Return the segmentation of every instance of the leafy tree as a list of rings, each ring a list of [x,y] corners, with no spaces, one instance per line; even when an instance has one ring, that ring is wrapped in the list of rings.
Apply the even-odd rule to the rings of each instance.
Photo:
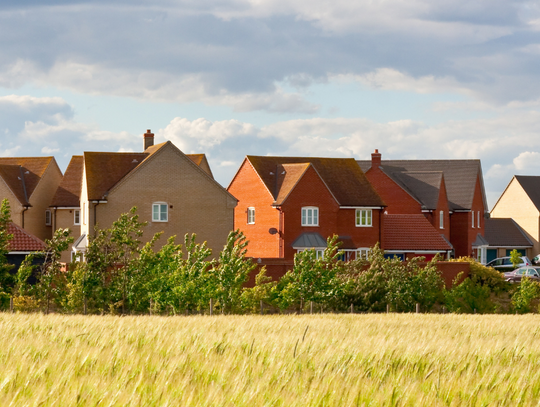
[[[13,238],[13,235],[9,233],[9,225],[11,221],[9,201],[4,198],[0,205],[0,302],[6,302],[12,294],[13,287],[15,283],[15,277],[10,272],[14,265],[8,264],[7,255],[9,252],[9,246],[10,242]]]
[[[455,278],[452,289],[444,292],[446,306],[450,312],[461,313],[471,313],[475,312],[484,313],[493,313],[495,304],[490,300],[491,292],[489,286],[476,283],[470,278],[466,278],[460,283],[458,282],[462,280],[462,272]]]
[[[524,278],[519,285],[513,295],[511,300],[513,308],[520,314],[532,312],[532,303],[540,297],[540,284],[537,282],[529,278]]]
[[[266,275],[267,271],[266,267],[264,265],[255,278],[255,287],[244,288],[241,295],[241,299],[242,309],[251,313],[258,313],[260,310],[260,306],[261,302],[275,306],[278,304],[279,293],[277,287],[278,282],[272,280],[272,278]]]
[[[221,308],[222,312],[232,312],[239,306],[241,293],[243,284],[247,281],[249,274],[256,266],[251,259],[246,259],[247,248],[248,242],[244,234],[240,230],[236,230],[229,233],[225,247],[220,253],[218,261],[212,269],[210,281],[211,289],[218,304]]]
[[[513,249],[510,254],[510,260],[512,263],[514,268],[517,268],[518,266],[522,261],[520,252],[519,252],[515,249]]]

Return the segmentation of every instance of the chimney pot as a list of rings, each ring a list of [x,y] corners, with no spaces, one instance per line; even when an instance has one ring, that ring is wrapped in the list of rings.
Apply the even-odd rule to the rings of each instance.
[[[149,128],[147,131],[143,136],[144,146],[144,150],[145,150],[154,145],[154,135]]]

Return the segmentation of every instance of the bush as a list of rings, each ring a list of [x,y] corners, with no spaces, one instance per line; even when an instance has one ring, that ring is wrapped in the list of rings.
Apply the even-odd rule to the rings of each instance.
[[[519,285],[512,297],[512,305],[515,311],[521,314],[528,313],[532,311],[532,303],[539,298],[540,294],[540,284],[537,282],[529,278],[524,278]]]
[[[496,305],[490,300],[491,292],[489,286],[479,284],[470,278],[466,278],[462,283],[458,284],[462,277],[462,272],[455,279],[452,289],[444,292],[445,304],[450,312],[461,313],[471,313],[475,312],[484,313],[493,313]]]

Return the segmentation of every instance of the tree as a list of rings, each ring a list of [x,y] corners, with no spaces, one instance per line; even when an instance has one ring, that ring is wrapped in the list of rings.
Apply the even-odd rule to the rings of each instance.
[[[514,268],[517,268],[518,266],[522,261],[520,252],[519,252],[515,249],[513,249],[510,254],[510,260],[512,263]]]
[[[14,236],[9,233],[9,225],[11,221],[9,201],[4,198],[0,205],[0,301],[3,302],[8,299],[12,294],[13,287],[15,283],[15,277],[10,272],[14,265],[8,264],[7,255],[9,252],[9,245]]]

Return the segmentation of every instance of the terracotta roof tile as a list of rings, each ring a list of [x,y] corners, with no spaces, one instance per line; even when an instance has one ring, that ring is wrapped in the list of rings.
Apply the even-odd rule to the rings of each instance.
[[[0,157],[0,175],[13,192],[21,204],[27,204],[35,189],[44,173],[47,168],[54,159],[54,157]]]
[[[529,239],[517,223],[512,218],[490,218],[485,220],[485,231],[484,236],[491,247],[532,247],[533,243]]]
[[[423,215],[419,214],[400,215],[388,214],[384,216],[384,250],[422,251],[424,250],[428,251],[437,250],[444,251],[451,250],[452,246],[446,240],[431,224]]]
[[[449,204],[452,210],[471,210],[477,178],[480,177],[481,185],[483,180],[480,160],[474,159],[467,159],[461,160],[381,160],[381,168],[388,174],[407,172],[443,171]],[[358,162],[363,171],[367,171],[371,166],[371,160],[359,160]],[[482,185],[482,191],[485,206],[487,209],[487,203],[484,190]]]
[[[274,192],[274,196],[278,195],[275,200],[277,205],[281,205],[309,167],[312,164],[306,163],[301,163],[297,164],[288,164],[278,165],[277,170],[277,180],[276,184],[277,192]]]
[[[190,158],[194,163],[202,169],[213,179],[214,179],[212,172],[209,165],[205,154],[186,154],[186,156]]]
[[[84,160],[83,156],[73,156],[68,166],[61,182],[52,201],[51,206],[66,207],[80,207],[80,196],[82,183]]]
[[[10,223],[8,229],[8,233],[13,235],[13,239],[10,241],[9,248],[10,251],[21,252],[26,252],[39,251],[45,249],[45,243],[39,239],[13,223]]]
[[[354,159],[342,158],[293,157],[246,156],[276,201],[281,196],[286,196],[291,192],[287,188],[295,186],[288,179],[284,179],[280,187],[276,192],[276,176],[282,176],[280,170],[287,164],[312,164],[341,206],[385,206],[384,202],[371,185]],[[298,167],[293,171],[298,171]]]

